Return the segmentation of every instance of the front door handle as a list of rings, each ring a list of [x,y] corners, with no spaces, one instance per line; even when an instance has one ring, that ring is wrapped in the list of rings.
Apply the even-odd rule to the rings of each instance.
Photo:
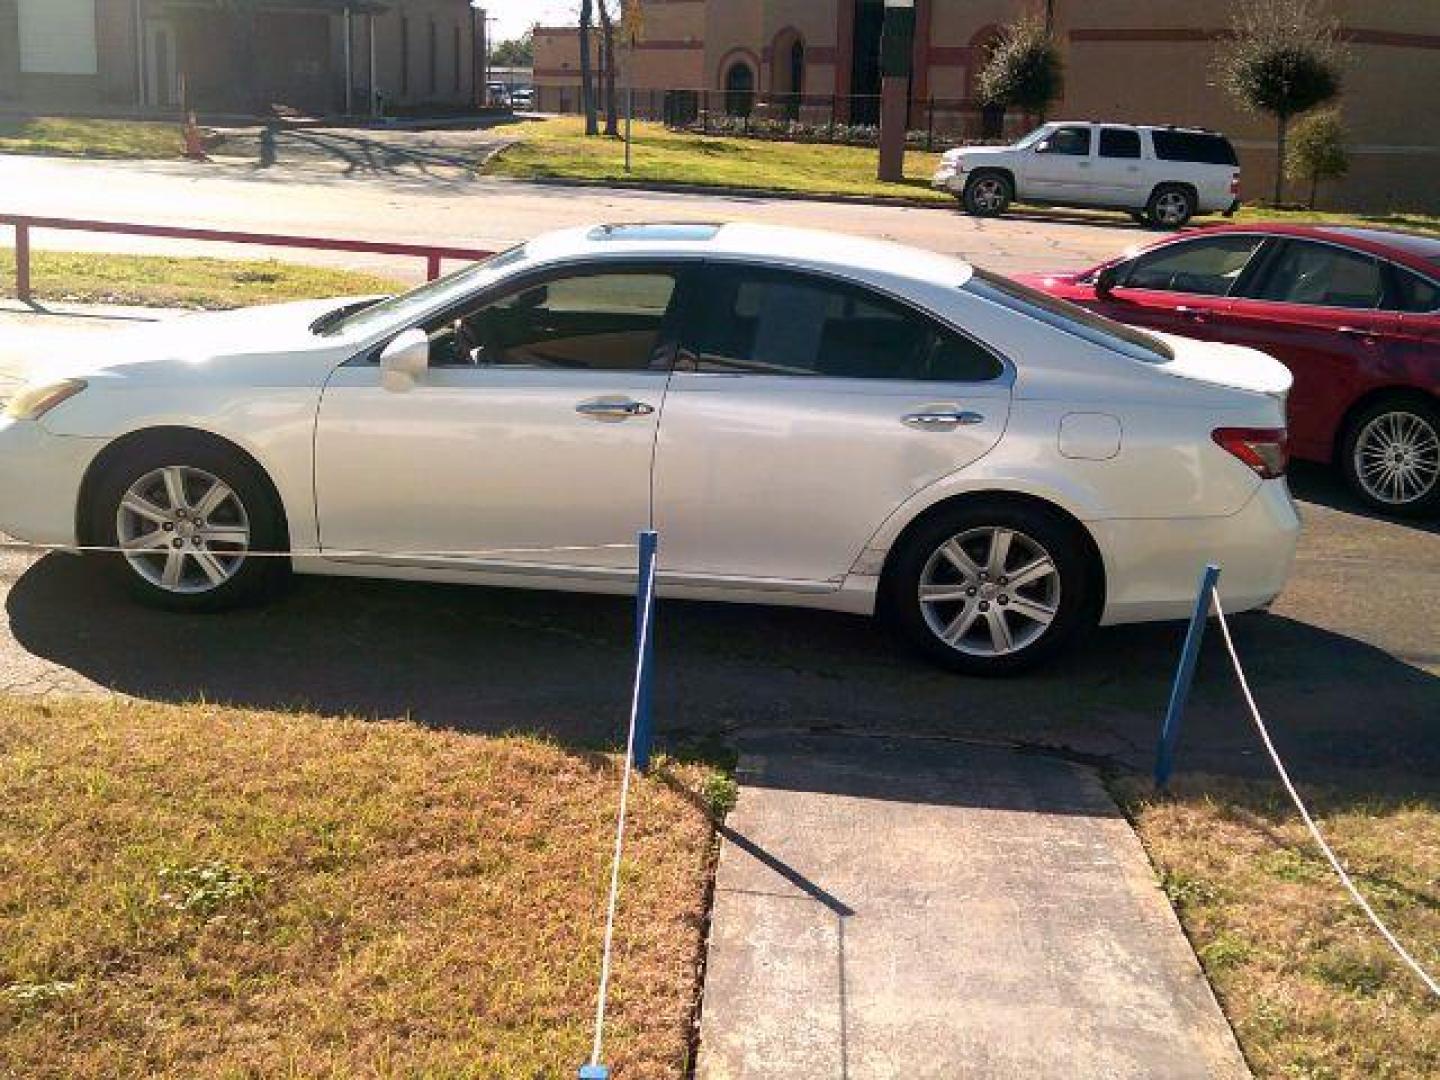
[[[650,404],[632,399],[615,397],[601,397],[580,402],[576,407],[576,412],[588,418],[605,421],[623,420],[638,417],[649,416],[655,412],[655,408]]]
[[[923,410],[902,416],[901,420],[906,426],[925,431],[949,431],[961,426],[974,426],[984,422],[984,416],[975,412],[955,410]]]
[[[1376,331],[1362,327],[1346,326],[1339,326],[1338,332],[1345,335],[1361,339],[1364,344],[1376,344],[1378,336]]]

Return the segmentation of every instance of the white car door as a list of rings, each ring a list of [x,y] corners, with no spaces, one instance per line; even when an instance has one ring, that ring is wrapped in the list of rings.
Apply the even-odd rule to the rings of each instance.
[[[1092,128],[1088,125],[1064,125],[1055,129],[1028,152],[1022,171],[1020,198],[1062,202],[1102,202],[1093,193]]]
[[[452,565],[455,559],[479,564],[633,570],[635,535],[650,525],[653,452],[673,351],[668,315],[678,298],[681,271],[672,266],[652,265],[541,275],[436,317],[422,327],[431,338],[431,365],[411,390],[396,392],[382,387],[379,368],[369,357],[338,369],[325,388],[317,420],[315,480],[322,549],[341,558],[391,562]],[[436,560],[415,553],[480,553]]]
[[[841,582],[883,521],[913,493],[981,458],[997,443],[1008,419],[1011,379],[1006,365],[987,348],[896,301],[826,277],[760,268],[714,267],[698,291],[705,304],[687,323],[658,441],[655,496],[662,568],[668,580],[835,587]]]

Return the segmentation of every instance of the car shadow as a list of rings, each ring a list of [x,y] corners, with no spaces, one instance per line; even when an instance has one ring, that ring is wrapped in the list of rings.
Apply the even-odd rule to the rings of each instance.
[[[135,607],[93,560],[52,554],[31,565],[11,587],[5,606],[12,634],[28,652],[123,694],[164,702],[210,701],[247,707],[391,718],[480,733],[531,732],[578,746],[614,745],[628,717],[634,624],[633,606],[625,598],[338,579],[303,579],[270,606],[215,616],[177,615]],[[1184,627],[1168,624],[1102,629],[1053,664],[1018,679],[961,678],[917,661],[869,619],[805,610],[678,602],[662,602],[657,618],[656,726],[673,745],[772,731],[862,731],[1028,745],[1143,770],[1149,767]],[[1440,679],[1365,643],[1276,615],[1237,618],[1236,637],[1259,699],[1285,753],[1306,773],[1394,764],[1440,776],[1440,743],[1433,739],[1433,718],[1440,713]],[[1181,768],[1228,774],[1264,774],[1265,764],[1216,634],[1209,635],[1181,742]]]
[[[1295,498],[1357,516],[1427,533],[1440,534],[1440,516],[1419,519],[1383,514],[1367,506],[1352,492],[1337,468],[1309,462],[1291,461],[1288,470],[1288,479]]]

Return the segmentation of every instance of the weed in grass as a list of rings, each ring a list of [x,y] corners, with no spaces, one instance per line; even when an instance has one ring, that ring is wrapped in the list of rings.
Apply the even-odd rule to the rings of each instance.
[[[711,816],[718,821],[723,821],[734,808],[738,800],[738,784],[730,774],[719,772],[710,772],[704,779],[702,794]]]
[[[1211,884],[1205,880],[1180,871],[1163,870],[1160,877],[1161,888],[1174,906],[1182,909],[1214,903],[1218,895],[1218,890]]]
[[[1323,982],[1344,991],[1364,997],[1373,997],[1379,994],[1388,982],[1390,974],[1390,958],[1378,950],[1356,943],[1347,943],[1330,947],[1319,953],[1309,966],[1310,973]]]
[[[1233,934],[1223,933],[1212,941],[1208,942],[1197,951],[1208,972],[1218,968],[1236,966],[1248,960],[1253,952],[1252,946]]]
[[[13,983],[0,990],[0,1000],[22,1012],[38,1008],[71,995],[77,988],[77,982],[57,980],[43,983]]]
[[[172,865],[162,866],[158,875],[163,891],[160,896],[161,901],[178,910],[208,920],[224,908],[255,900],[260,895],[262,880],[245,870],[220,861],[210,861],[184,867]]]

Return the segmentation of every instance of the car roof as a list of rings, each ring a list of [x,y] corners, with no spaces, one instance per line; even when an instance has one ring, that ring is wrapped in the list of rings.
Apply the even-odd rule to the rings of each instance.
[[[525,245],[530,259],[545,262],[576,258],[615,259],[712,256],[724,260],[743,260],[816,269],[849,275],[873,275],[925,284],[964,285],[973,270],[964,260],[904,245],[838,233],[749,223],[666,222],[656,223],[604,225],[572,228],[546,234]]]
[[[1387,229],[1318,224],[1294,224],[1283,222],[1260,222],[1251,224],[1231,224],[1201,227],[1166,238],[1154,246],[1207,234],[1238,233],[1256,233],[1274,236],[1317,240],[1340,244],[1366,253],[1380,256],[1432,275],[1440,271],[1440,237]]]

